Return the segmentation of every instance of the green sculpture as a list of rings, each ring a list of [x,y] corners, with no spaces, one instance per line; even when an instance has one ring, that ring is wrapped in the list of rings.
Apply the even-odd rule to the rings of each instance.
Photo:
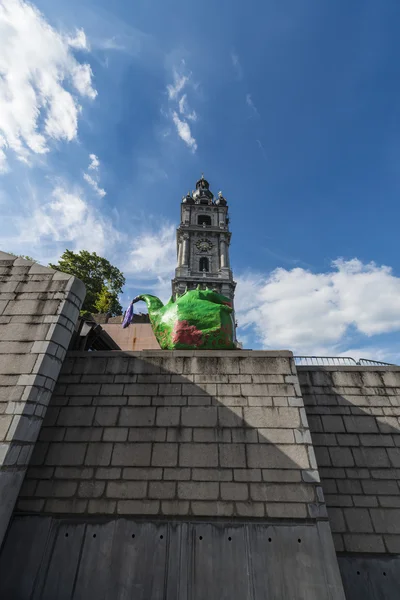
[[[147,294],[143,294],[136,297],[133,302],[144,301],[148,309],[151,325],[156,338],[162,349],[234,349],[234,327],[231,302],[228,298],[209,289],[202,290],[199,285],[195,290],[186,291],[183,295],[177,296],[175,300],[172,296],[165,306],[158,297]]]

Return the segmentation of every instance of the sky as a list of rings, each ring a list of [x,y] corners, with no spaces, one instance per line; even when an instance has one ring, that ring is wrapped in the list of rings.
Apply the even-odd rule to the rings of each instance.
[[[167,301],[176,261],[176,229],[180,216],[180,201],[204,171],[214,195],[221,189],[229,204],[232,234],[231,263],[237,284],[235,301],[239,326],[238,337],[247,349],[291,349],[295,354],[364,357],[400,364],[400,254],[399,250],[400,190],[400,80],[398,68],[400,7],[398,0],[362,0],[326,2],[319,0],[218,0],[129,0],[37,0],[35,5],[19,0],[0,0],[0,249],[32,256],[43,264],[56,261],[65,249],[97,251],[124,272],[127,281],[121,301],[125,308],[138,293],[150,292]]]

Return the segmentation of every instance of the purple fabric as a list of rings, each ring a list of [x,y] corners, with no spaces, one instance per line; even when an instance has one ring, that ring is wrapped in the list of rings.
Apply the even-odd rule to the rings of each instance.
[[[133,302],[131,302],[126,312],[123,320],[122,327],[124,328],[128,327],[132,320],[134,312],[133,306]]]

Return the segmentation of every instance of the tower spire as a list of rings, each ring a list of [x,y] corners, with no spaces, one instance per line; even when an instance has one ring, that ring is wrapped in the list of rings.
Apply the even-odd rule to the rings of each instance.
[[[234,293],[236,284],[230,267],[229,250],[231,235],[229,228],[228,207],[226,199],[220,191],[215,199],[209,184],[202,171],[201,178],[196,182],[195,190],[182,198],[181,209],[181,221],[177,231],[177,265],[172,283],[172,296],[181,295],[187,289],[195,289],[199,284],[202,289],[206,286],[229,298],[233,305]]]

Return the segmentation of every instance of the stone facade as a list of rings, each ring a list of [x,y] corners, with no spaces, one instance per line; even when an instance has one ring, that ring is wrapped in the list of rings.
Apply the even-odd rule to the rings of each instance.
[[[36,442],[50,398],[69,344],[85,293],[84,285],[75,278],[12,255],[0,252],[0,544],[3,537]]]
[[[309,430],[293,359],[290,352],[220,352],[194,351],[176,352],[151,351],[136,353],[69,353],[51,401],[19,500],[18,510],[45,513],[95,513],[99,514],[225,516],[270,518],[323,519],[327,517]]]
[[[298,367],[299,377],[328,511],[337,551],[400,554],[400,367]]]

